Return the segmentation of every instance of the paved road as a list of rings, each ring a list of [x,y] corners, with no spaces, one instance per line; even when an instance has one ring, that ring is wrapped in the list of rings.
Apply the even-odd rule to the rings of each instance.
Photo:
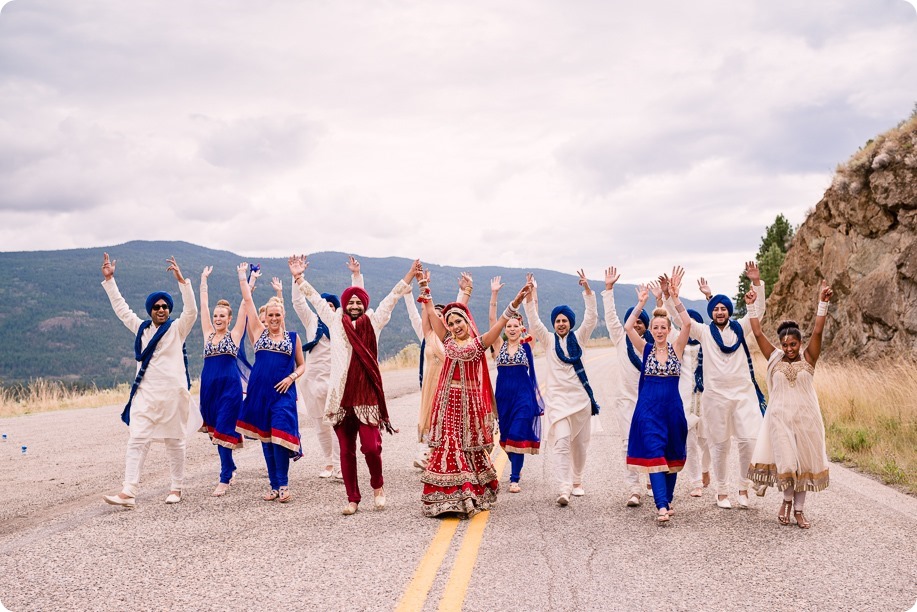
[[[610,413],[604,413],[591,447],[585,495],[566,508],[555,507],[549,453],[526,459],[522,494],[501,493],[497,508],[470,521],[426,519],[420,515],[418,472],[410,467],[418,395],[414,371],[384,374],[392,414],[403,433],[385,439],[384,465],[389,508],[379,513],[365,508],[350,518],[338,514],[345,500],[342,483],[316,479],[320,461],[306,430],[306,456],[290,470],[295,501],[287,506],[259,501],[266,486],[262,455],[254,443],[238,454],[237,484],[224,499],[209,498],[217,471],[216,452],[201,434],[189,444],[185,501],[172,507],[162,504],[169,483],[163,448],[153,446],[136,510],[126,511],[102,504],[99,494],[119,489],[127,430],[117,419],[120,407],[51,413],[0,420],[0,429],[11,438],[0,450],[0,600],[9,610],[240,609],[458,610],[688,610],[908,610],[917,600],[917,501],[843,468],[833,466],[831,488],[808,499],[811,531],[776,524],[778,495],[754,500],[750,510],[717,510],[709,490],[702,499],[689,498],[681,484],[675,494],[678,514],[666,528],[654,525],[650,508],[625,509],[620,446]],[[610,351],[593,348],[587,368],[602,401],[613,384]],[[360,467],[366,495],[371,496],[365,466]],[[20,444],[28,444],[28,455],[20,455]]]

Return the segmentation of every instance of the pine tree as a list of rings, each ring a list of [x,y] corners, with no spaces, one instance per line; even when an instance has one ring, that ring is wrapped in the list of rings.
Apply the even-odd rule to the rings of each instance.
[[[772,291],[779,277],[779,272],[789,247],[795,234],[795,230],[783,214],[778,214],[773,224],[767,227],[756,255],[756,261],[759,267],[761,279],[768,291]],[[739,278],[735,300],[735,317],[738,318],[745,315],[746,311],[744,297],[750,287],[750,282],[743,269]]]

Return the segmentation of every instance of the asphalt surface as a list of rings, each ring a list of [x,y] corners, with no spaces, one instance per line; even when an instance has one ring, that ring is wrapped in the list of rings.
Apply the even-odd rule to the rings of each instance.
[[[9,440],[0,446],[0,601],[8,610],[189,610],[248,609],[391,610],[414,587],[413,576],[444,521],[421,516],[419,472],[412,467],[418,394],[416,371],[384,373],[390,411],[402,433],[384,437],[384,468],[388,509],[373,512],[365,463],[359,467],[365,500],[356,516],[342,517],[339,511],[346,501],[342,483],[316,478],[321,466],[311,430],[302,430],[306,456],[291,467],[292,504],[261,502],[267,487],[263,456],[254,442],[237,454],[237,482],[224,498],[210,497],[218,472],[217,452],[202,433],[189,441],[185,494],[180,505],[164,505],[169,483],[164,448],[154,444],[145,467],[137,509],[125,510],[102,503],[100,495],[120,490],[127,430],[118,419],[120,407],[55,412],[0,420]],[[549,453],[527,458],[519,495],[502,491],[496,508],[486,515],[486,526],[462,603],[465,610],[741,610],[909,610],[917,601],[917,500],[839,466],[832,466],[830,488],[808,497],[807,514],[813,526],[808,531],[776,523],[780,495],[753,498],[750,510],[715,508],[712,490],[692,499],[681,482],[676,492],[676,517],[665,527],[656,526],[650,506],[626,508],[620,445],[609,410],[600,417],[603,431],[594,432],[584,486],[588,494],[562,509],[555,505]],[[449,596],[448,581],[453,568],[470,563],[460,548],[471,521],[461,521],[421,609],[437,610]],[[589,349],[587,368],[601,404],[614,383],[611,350]]]

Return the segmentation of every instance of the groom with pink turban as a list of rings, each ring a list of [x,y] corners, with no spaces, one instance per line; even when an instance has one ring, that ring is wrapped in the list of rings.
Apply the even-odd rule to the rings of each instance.
[[[291,256],[288,261],[290,271],[302,295],[311,303],[319,317],[328,325],[331,341],[331,369],[328,395],[325,406],[325,418],[333,426],[340,445],[341,469],[349,502],[341,512],[345,515],[355,514],[361,498],[357,477],[356,442],[358,437],[370,474],[370,483],[374,491],[374,507],[381,510],[385,505],[381,458],[382,444],[380,427],[391,433],[395,432],[388,415],[378,362],[378,337],[383,327],[389,322],[394,306],[401,297],[411,291],[411,282],[420,266],[419,261],[414,261],[405,276],[382,301],[376,310],[370,309],[370,296],[362,287],[349,287],[341,295],[341,309],[333,310],[322,296],[302,277],[308,265],[305,256]]]

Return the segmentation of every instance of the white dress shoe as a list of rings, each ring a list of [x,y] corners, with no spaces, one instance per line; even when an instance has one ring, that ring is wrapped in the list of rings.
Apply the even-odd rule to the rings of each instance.
[[[585,490],[581,487],[574,487],[570,493],[574,496],[580,497],[585,495]]]
[[[331,478],[333,475],[333,469],[323,469],[323,470],[319,472],[318,477],[324,479]]]
[[[570,500],[568,494],[560,494],[556,500],[556,504],[562,507],[568,506]]]
[[[719,508],[726,509],[731,509],[732,507],[731,503],[728,498],[721,499],[717,498],[716,504]]]
[[[103,496],[103,500],[107,503],[111,505],[115,505],[120,506],[127,508],[135,508],[135,498],[131,497],[127,498],[122,498],[117,495],[107,496]]]
[[[182,499],[180,493],[179,495],[173,494],[175,493],[170,493],[165,500],[165,504],[175,504],[180,503]]]
[[[738,496],[738,504],[740,508],[745,509],[749,508],[749,499],[747,494],[741,494],[741,492]]]

